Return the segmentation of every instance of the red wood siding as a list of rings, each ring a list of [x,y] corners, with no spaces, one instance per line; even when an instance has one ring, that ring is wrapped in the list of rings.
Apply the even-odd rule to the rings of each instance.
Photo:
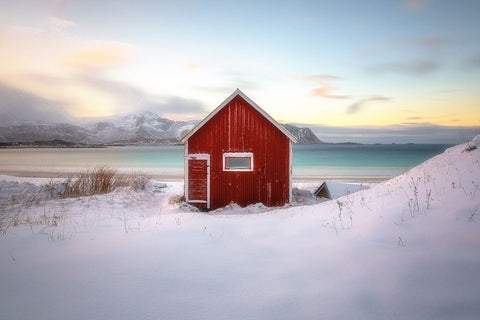
[[[268,206],[279,206],[288,202],[290,182],[289,183],[290,157],[289,139],[277,128],[261,114],[247,103],[242,97],[236,96],[222,109],[193,135],[188,139],[188,154],[210,154],[210,208],[216,208],[224,206],[233,201],[241,206],[261,202]],[[254,170],[245,172],[223,171],[223,156],[224,152],[253,152]]]

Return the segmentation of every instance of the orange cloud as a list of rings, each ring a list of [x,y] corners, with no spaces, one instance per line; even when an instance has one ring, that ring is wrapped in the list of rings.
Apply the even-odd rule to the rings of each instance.
[[[183,68],[189,70],[197,70],[205,68],[205,66],[197,63],[187,63],[183,65]]]
[[[340,79],[340,77],[334,75],[328,74],[314,74],[308,75],[290,74],[286,75],[291,79],[297,80],[301,80],[314,82],[321,85],[321,87],[318,87],[311,90],[311,95],[331,99],[346,99],[350,98],[349,96],[337,95],[331,93],[336,88],[328,84],[328,81]]]
[[[330,88],[324,87],[319,87],[321,88],[316,88],[311,90],[312,95],[321,96],[325,96],[329,94],[330,94]]]
[[[428,5],[428,0],[404,0],[403,3],[403,8],[410,12],[420,12],[424,11],[427,7]]]
[[[311,95],[325,98],[332,99],[347,99],[351,98],[349,96],[339,95],[335,95],[331,93],[334,88],[333,87],[323,86],[325,87],[320,87],[312,89],[311,91]]]
[[[67,53],[64,59],[64,63],[68,66],[77,69],[101,69],[113,67],[124,63],[130,59],[134,50],[133,46],[127,44],[115,42],[103,42],[89,48],[71,51]]]

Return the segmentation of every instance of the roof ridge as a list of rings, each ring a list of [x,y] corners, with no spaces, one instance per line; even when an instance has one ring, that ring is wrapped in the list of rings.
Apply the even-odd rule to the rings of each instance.
[[[284,134],[293,142],[297,142],[296,138],[283,126],[274,119],[244,93],[238,88],[230,95],[223,102],[201,121],[189,132],[179,141],[183,143],[187,140],[194,134],[202,127],[231,101],[237,96],[241,97],[256,110],[261,114],[278,129]]]

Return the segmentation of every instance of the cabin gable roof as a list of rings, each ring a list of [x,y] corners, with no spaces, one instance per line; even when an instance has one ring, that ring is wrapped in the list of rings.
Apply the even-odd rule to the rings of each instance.
[[[215,109],[180,140],[180,142],[184,143],[192,136],[226,106],[237,96],[239,96],[242,98],[272,124],[286,136],[294,143],[297,142],[296,138],[283,126],[280,124],[269,115],[260,107],[247,96],[239,89],[237,88],[232,94]]]

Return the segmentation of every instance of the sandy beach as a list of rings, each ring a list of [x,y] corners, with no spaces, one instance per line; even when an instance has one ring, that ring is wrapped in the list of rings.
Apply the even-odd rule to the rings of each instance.
[[[356,183],[378,183],[392,178],[396,175],[378,170],[366,169],[363,175],[361,170],[340,170],[336,169],[312,170],[298,170],[294,169],[292,177],[294,182],[330,181]],[[6,175],[18,177],[49,178],[63,178],[71,176],[76,173],[84,171],[92,167],[76,168],[55,168],[46,166],[31,168],[26,167],[20,168],[11,167],[9,168],[0,168],[0,175]],[[183,169],[173,168],[116,168],[120,174],[141,176],[145,176],[160,181],[184,181]],[[399,171],[398,175],[404,172]]]
[[[119,173],[126,174],[141,175],[164,181],[184,181],[184,151],[182,146],[171,147],[167,146],[127,146],[96,149],[49,148],[0,149],[0,173],[10,175],[26,177],[66,177],[74,173],[82,172],[100,166],[115,168]],[[335,181],[365,183],[378,183],[400,175],[443,149],[438,146],[424,146],[420,147],[404,146],[376,146],[366,145],[353,147],[335,146],[324,147],[318,146],[298,145],[293,153],[292,174],[293,181]]]
[[[307,176],[307,175],[298,176],[294,175],[292,179],[294,183],[304,182],[325,181],[345,182],[352,183],[380,183],[393,177],[391,176],[334,176],[322,175],[324,176],[311,175]],[[80,171],[12,171],[0,170],[0,175],[27,178],[66,178]],[[131,173],[125,172],[121,174],[130,175],[143,175],[155,180],[173,182],[184,182],[184,176],[179,174],[159,174],[140,171],[135,171]]]

